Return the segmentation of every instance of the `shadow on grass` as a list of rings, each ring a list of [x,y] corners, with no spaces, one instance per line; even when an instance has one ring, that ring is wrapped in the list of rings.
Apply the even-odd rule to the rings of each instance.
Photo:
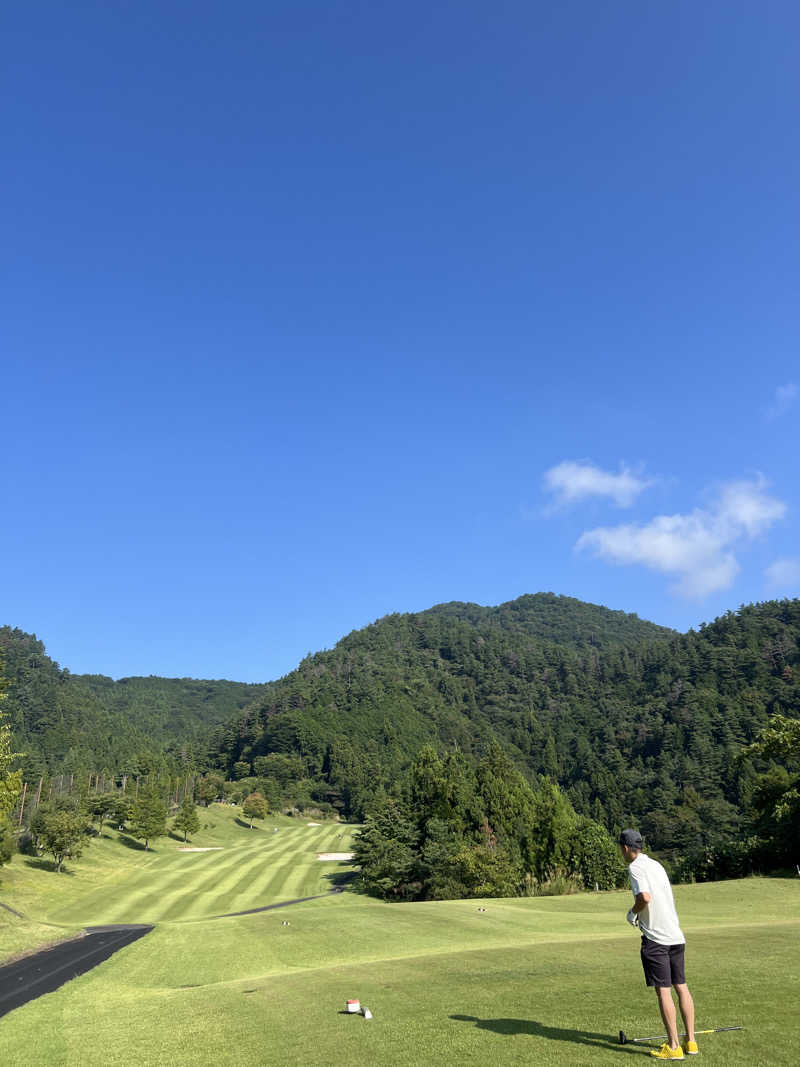
[[[255,825],[251,827],[249,822],[243,819],[236,815],[234,822],[238,825],[248,829],[257,830],[261,828],[256,826]]]
[[[330,882],[331,886],[337,888],[344,888],[350,885],[357,876],[357,871],[340,871],[326,874],[325,879]]]
[[[474,1023],[477,1028],[508,1036],[524,1035],[602,1048],[611,1048],[625,1053],[641,1054],[641,1050],[634,1047],[620,1045],[618,1039],[611,1035],[556,1027],[547,1025],[533,1020],[504,1018],[488,1019],[480,1019],[473,1016],[456,1014],[449,1017],[454,1020]]]
[[[48,859],[41,857],[26,857],[23,862],[28,866],[34,869],[50,872],[57,872],[57,866],[54,860]],[[59,874],[65,874],[70,876],[74,876],[74,872],[70,870],[64,865]]]
[[[138,851],[145,851],[145,846],[144,842],[135,839],[125,834],[120,832],[118,836],[119,843],[130,849]],[[148,850],[149,852],[154,851],[152,844]]]

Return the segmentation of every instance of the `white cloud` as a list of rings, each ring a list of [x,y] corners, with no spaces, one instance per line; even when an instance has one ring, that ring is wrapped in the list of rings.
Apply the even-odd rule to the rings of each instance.
[[[776,560],[764,571],[769,587],[774,591],[785,593],[794,592],[800,590],[800,557],[784,557]]]
[[[780,386],[776,389],[771,406],[766,410],[766,416],[769,421],[776,419],[787,413],[789,409],[800,394],[800,390],[796,384],[792,383],[788,383]]]
[[[611,499],[621,508],[631,507],[637,495],[653,483],[637,476],[625,465],[621,464],[619,474],[605,471],[587,461],[564,461],[545,472],[544,483],[546,490],[555,494],[555,502],[556,506],[567,505],[589,497],[606,497]]]
[[[728,532],[731,540],[735,539],[742,529],[748,537],[755,537],[766,531],[772,523],[783,517],[786,511],[786,505],[776,498],[768,496],[765,491],[766,481],[760,476],[754,481],[739,481],[723,486],[719,494],[717,519],[720,526]]]
[[[760,535],[785,514],[786,504],[767,494],[765,482],[760,477],[753,481],[732,482],[722,486],[710,508],[696,509],[689,514],[659,515],[644,524],[629,523],[611,527],[601,527],[585,532],[577,542],[576,549],[592,551],[597,557],[622,565],[639,564],[676,578],[671,590],[688,597],[702,597],[732,585],[740,567],[733,550],[736,544]]]

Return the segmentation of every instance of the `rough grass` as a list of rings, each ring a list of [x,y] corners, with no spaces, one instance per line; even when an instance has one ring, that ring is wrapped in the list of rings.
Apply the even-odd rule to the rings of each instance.
[[[4,962],[16,959],[73,937],[80,936],[83,930],[82,926],[53,926],[17,917],[4,911],[0,911],[0,965]]]
[[[636,1036],[661,1032],[654,994],[644,986],[638,956],[638,935],[623,922],[630,894],[612,893],[543,898],[389,905],[349,893],[257,915],[218,920],[175,914],[90,973],[0,1019],[0,1063],[64,1065],[85,1061],[93,1049],[104,1065],[315,1065],[330,1062],[412,1066],[447,1063],[501,1066],[522,1063],[577,1065],[648,1056],[646,1048],[617,1044],[618,1029]],[[687,972],[697,1005],[699,1027],[742,1024],[745,1031],[699,1038],[704,1063],[792,1065],[797,1062],[796,1006],[800,996],[800,880],[752,880],[676,888],[677,905],[688,937]],[[324,878],[329,866],[308,859],[310,835],[332,828],[293,827],[299,863]],[[358,997],[375,1013],[372,1021],[342,1014],[347,997]],[[201,873],[208,901],[215,900],[211,865]],[[119,905],[128,900],[122,882],[108,884]],[[76,888],[66,910],[84,915]],[[176,909],[181,894],[164,901],[164,909]],[[278,856],[264,852],[271,867]],[[220,878],[231,876],[223,864]]]

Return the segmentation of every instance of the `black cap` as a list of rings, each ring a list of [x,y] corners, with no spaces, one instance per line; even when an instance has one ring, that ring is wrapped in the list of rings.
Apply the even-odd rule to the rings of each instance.
[[[619,843],[630,848],[641,850],[643,843],[641,834],[636,829],[625,829],[620,832],[619,839]]]

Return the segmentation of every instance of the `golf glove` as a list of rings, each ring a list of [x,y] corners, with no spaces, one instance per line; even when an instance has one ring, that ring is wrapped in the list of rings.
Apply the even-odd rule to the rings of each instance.
[[[639,921],[638,916],[631,908],[627,913],[626,918],[628,922],[634,927],[639,927]]]

